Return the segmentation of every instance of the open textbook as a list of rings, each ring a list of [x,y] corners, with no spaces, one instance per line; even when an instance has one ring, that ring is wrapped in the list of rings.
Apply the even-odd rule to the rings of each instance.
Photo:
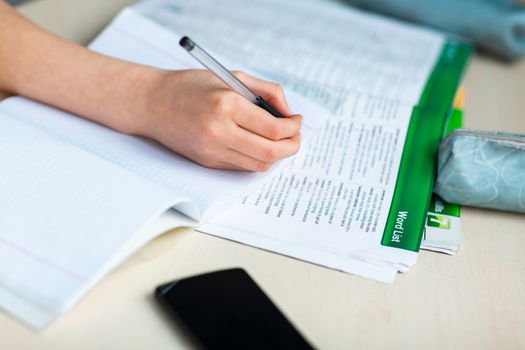
[[[239,206],[207,221],[199,230],[342,270],[384,281],[392,281],[396,272],[408,270],[415,262],[420,245],[433,180],[435,147],[444,133],[455,91],[469,53],[468,46],[448,42],[443,35],[351,10],[337,2],[295,0],[284,3],[276,1],[191,1],[152,0],[140,3],[135,7],[139,12],[174,32],[183,27],[188,35],[225,56],[275,80],[328,108],[333,115],[304,152],[290,162],[285,170],[255,193],[243,199]],[[430,225],[427,231],[435,239],[424,247],[442,251]]]
[[[240,69],[284,84],[291,109],[304,115],[303,142],[300,153],[263,174],[205,169],[167,150],[154,142],[118,133],[97,124],[22,97],[10,98],[0,104],[0,192],[4,200],[0,203],[0,307],[36,327],[42,327],[69,309],[101,278],[128,255],[166,229],[189,225],[202,231],[333,268],[390,283],[398,271],[407,271],[416,261],[433,179],[433,156],[447,120],[447,114],[469,52],[462,44],[447,43],[441,35],[359,12],[332,2],[304,1],[188,1],[168,1],[146,1],[123,11],[90,46],[93,50],[127,60],[168,69],[201,68],[177,45],[181,35],[189,35],[216,54],[229,69]],[[174,208],[157,220],[169,208]]]

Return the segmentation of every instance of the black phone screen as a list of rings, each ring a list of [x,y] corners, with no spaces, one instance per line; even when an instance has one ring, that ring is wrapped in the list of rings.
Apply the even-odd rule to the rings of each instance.
[[[163,285],[156,289],[156,297],[175,319],[183,324],[200,346],[206,349],[313,349],[308,343],[250,277],[243,269],[230,269],[186,278]]]

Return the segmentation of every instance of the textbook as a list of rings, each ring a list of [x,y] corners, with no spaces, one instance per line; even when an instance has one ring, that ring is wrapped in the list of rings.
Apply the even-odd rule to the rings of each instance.
[[[291,109],[304,115],[301,149],[297,155],[274,166],[264,174],[206,169],[148,140],[119,133],[92,122],[23,97],[12,97],[0,103],[0,244],[0,308],[39,329],[73,307],[92,286],[128,256],[162,232],[175,227],[188,226],[201,231],[338,270],[390,283],[398,271],[405,272],[416,262],[433,184],[435,152],[446,126],[452,102],[470,51],[468,45],[448,41],[443,35],[355,10],[336,2],[324,1],[198,1],[145,1],[124,10],[89,46],[93,50],[126,60],[172,70],[201,68],[177,43],[182,35],[189,35],[219,58],[230,69],[238,69],[283,84]]]
[[[331,111],[332,116],[308,146],[308,150],[292,160],[287,168],[258,191],[240,201],[238,206],[207,221],[198,230],[344,271],[390,283],[398,271],[405,272],[415,263],[425,225],[433,184],[437,146],[448,127],[453,100],[470,53],[470,47],[464,43],[450,41],[442,34],[352,9],[336,1],[242,1],[180,1],[152,0],[141,2],[135,7],[140,13],[173,32],[183,28],[187,34],[226,57],[242,62],[250,68],[317,102]]]

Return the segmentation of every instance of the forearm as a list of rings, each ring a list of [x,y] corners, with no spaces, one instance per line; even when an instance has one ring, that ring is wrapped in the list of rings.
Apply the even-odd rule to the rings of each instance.
[[[268,169],[275,161],[295,154],[299,147],[301,118],[298,114],[285,118],[276,118],[229,89],[209,71],[167,71],[131,63],[101,55],[59,38],[26,20],[4,2],[0,0],[0,93],[20,94],[72,112],[122,132],[144,136],[156,140],[172,150],[205,166],[216,168],[261,171]],[[291,115],[287,107],[282,89],[277,85],[241,74],[243,80],[284,115]]]
[[[144,96],[134,96],[144,94],[155,77],[162,74],[159,70],[118,60],[92,52],[78,45],[66,41],[33,24],[24,18],[2,1],[0,1],[0,90],[6,94],[20,94],[61,108],[83,116],[121,131],[133,133],[137,133],[137,125],[145,110]]]

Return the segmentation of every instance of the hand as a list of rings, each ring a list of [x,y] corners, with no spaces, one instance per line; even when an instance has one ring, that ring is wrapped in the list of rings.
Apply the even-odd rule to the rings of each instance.
[[[300,129],[302,117],[298,115],[291,115],[286,103],[283,91],[279,85],[255,78],[240,72],[234,74],[255,92],[260,95],[284,115],[289,116],[285,118],[277,118],[244,98],[227,87],[213,73],[203,70],[185,70],[187,71],[165,72],[150,86],[149,93],[141,94],[147,98],[144,115],[137,118],[138,134],[157,140],[174,151],[204,166],[214,168],[259,171],[266,171],[276,161],[295,154],[300,147]]]
[[[63,109],[122,132],[136,134],[157,140],[174,151],[207,167],[259,171],[266,171],[275,161],[295,154],[299,148],[301,116],[297,115],[290,116],[282,90],[278,85],[260,80],[241,73],[236,75],[288,118],[276,118],[229,89],[209,71],[200,70],[171,72],[128,62],[101,55],[75,44],[67,42],[28,21],[4,2],[0,0],[0,23],[10,30],[0,30],[0,68],[9,67],[0,73],[0,90],[10,94],[20,94]]]

